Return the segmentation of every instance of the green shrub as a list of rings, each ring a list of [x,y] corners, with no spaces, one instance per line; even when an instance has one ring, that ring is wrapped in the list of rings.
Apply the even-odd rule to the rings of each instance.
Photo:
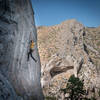
[[[84,86],[83,82],[84,81],[82,81],[78,78],[73,75],[69,78],[69,79],[65,89],[61,89],[62,92],[63,90],[64,94],[69,93],[69,97],[67,98],[70,98],[72,100],[78,100],[82,99],[84,94],[85,94],[85,90],[83,88],[83,84]]]
[[[46,95],[45,100],[57,100],[56,97],[47,96]]]
[[[91,99],[89,100],[96,100],[96,98],[95,97],[91,97]]]
[[[98,92],[99,98],[100,96],[100,88]]]

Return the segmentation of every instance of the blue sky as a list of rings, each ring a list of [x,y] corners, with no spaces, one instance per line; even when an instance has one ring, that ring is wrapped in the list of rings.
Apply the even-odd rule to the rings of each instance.
[[[100,0],[31,0],[32,1],[32,5],[35,13],[34,15],[35,17],[35,22],[36,26],[45,25],[45,26],[49,26],[59,24],[63,21],[66,20],[71,19],[75,19],[77,20],[86,26],[91,27],[95,27],[100,26]]]

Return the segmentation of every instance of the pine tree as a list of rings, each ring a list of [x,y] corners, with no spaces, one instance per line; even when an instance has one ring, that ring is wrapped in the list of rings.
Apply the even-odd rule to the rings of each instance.
[[[72,100],[78,100],[82,99],[84,94],[85,94],[85,90],[83,89],[84,83],[83,85],[83,81],[82,81],[78,78],[73,75],[69,78],[69,79],[65,89],[63,89],[61,90],[65,93],[64,94],[68,93],[69,95],[68,99],[69,98]]]

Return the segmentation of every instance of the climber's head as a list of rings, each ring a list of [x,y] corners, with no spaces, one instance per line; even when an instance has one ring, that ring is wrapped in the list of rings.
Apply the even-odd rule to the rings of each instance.
[[[31,40],[31,43],[35,41]]]

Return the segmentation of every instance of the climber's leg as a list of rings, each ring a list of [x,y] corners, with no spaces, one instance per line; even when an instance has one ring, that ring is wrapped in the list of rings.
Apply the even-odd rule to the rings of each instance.
[[[32,51],[30,54],[32,58],[36,63],[37,61],[32,55]]]
[[[29,57],[31,53],[29,51],[28,54],[27,61],[29,61]]]

